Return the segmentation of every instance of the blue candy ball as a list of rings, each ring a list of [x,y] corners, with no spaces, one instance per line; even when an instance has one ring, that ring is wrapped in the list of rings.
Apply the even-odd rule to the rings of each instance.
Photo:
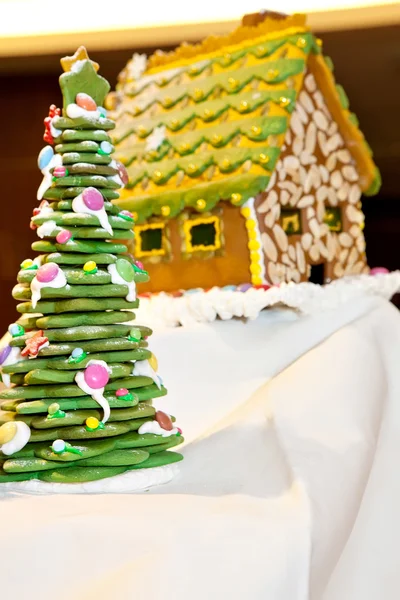
[[[110,154],[112,152],[113,148],[113,146],[107,141],[103,141],[100,145],[101,150],[106,154]]]
[[[40,152],[38,156],[38,166],[41,171],[49,164],[54,155],[54,151],[52,147],[50,145],[46,145]]]
[[[83,349],[78,347],[79,348],[75,348],[72,352],[71,355],[73,358],[77,358],[79,356],[83,353]]]

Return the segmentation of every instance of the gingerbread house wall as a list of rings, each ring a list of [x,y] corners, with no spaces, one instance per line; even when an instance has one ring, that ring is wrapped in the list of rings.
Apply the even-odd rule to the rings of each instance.
[[[348,150],[335,122],[328,110],[312,73],[307,73],[288,130],[280,159],[266,191],[258,196],[254,202],[264,252],[265,278],[270,282],[293,281],[297,282],[308,280],[312,265],[325,264],[325,278],[329,279],[368,271],[365,253],[365,242],[363,232],[364,215],[361,210],[359,178],[354,161]],[[282,227],[282,211],[293,209],[300,211],[302,230],[300,234],[287,235]],[[324,222],[325,207],[340,207],[342,230],[338,233],[331,231]]]

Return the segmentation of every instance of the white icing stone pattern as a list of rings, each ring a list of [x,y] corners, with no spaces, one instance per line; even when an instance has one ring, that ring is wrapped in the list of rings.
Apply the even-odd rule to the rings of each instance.
[[[254,205],[254,198],[250,198],[241,208],[241,213],[245,218],[248,223],[252,223],[254,225],[251,230],[255,235],[254,241],[257,242],[259,246],[258,250],[251,251],[251,265],[257,265],[260,269],[260,273],[256,275],[257,281],[252,273],[251,277],[254,284],[258,283],[258,277],[262,284],[266,284],[265,271],[264,255],[262,251],[262,241],[256,211]],[[249,242],[254,240],[249,239]]]
[[[107,267],[107,269],[111,276],[111,282],[114,284],[121,284],[127,286],[128,289],[128,293],[126,297],[126,301],[132,302],[136,300],[136,286],[135,281],[128,282],[118,273],[117,268],[115,264],[112,264]]]
[[[174,428],[170,430],[166,430],[161,427],[157,421],[149,421],[142,424],[138,430],[138,434],[151,434],[160,435],[163,437],[169,437],[178,433],[178,429]]]
[[[148,360],[143,360],[141,361],[136,361],[132,371],[132,375],[139,376],[146,376],[152,379],[159,389],[161,388],[161,378],[157,374],[150,364]]]
[[[214,288],[207,292],[201,291],[177,297],[163,293],[141,298],[139,309],[135,311],[137,320],[143,323],[168,327],[190,326],[196,323],[212,322],[217,319],[226,320],[238,318],[256,319],[260,312],[267,308],[281,304],[300,311],[304,314],[317,314],[323,311],[335,309],[349,302],[365,296],[377,296],[389,300],[392,296],[400,291],[400,270],[388,274],[351,276],[336,280],[324,286],[306,282],[298,284],[290,283],[283,283],[267,290],[251,288],[245,292],[224,290],[220,288]]]
[[[292,281],[298,283],[310,276],[310,264],[329,263],[330,278],[369,272],[365,256],[365,242],[363,232],[364,217],[359,204],[361,195],[355,163],[327,108],[313,76],[310,72],[305,78],[304,85],[290,119],[290,127],[287,132],[281,155],[266,191],[266,196],[256,208],[261,230],[261,237],[266,259],[267,280],[273,284]],[[287,235],[280,224],[282,210],[301,209],[305,214],[302,219],[303,231],[297,235]],[[336,232],[330,230],[324,219],[326,208],[335,207],[340,208],[342,224],[346,224],[346,231]]]
[[[82,197],[82,194],[77,195],[72,202],[72,209],[75,213],[79,214],[80,213],[89,214],[97,217],[99,221],[100,226],[104,229],[111,235],[113,235],[113,231],[109,221],[107,213],[104,207],[99,210],[94,210],[89,208],[85,203]]]
[[[41,298],[41,289],[45,287],[57,288],[61,288],[67,285],[66,277],[62,269],[59,269],[57,274],[55,278],[51,281],[47,282],[42,282],[38,281],[36,275],[31,282],[30,286],[31,290],[31,298],[32,308],[36,308],[37,303]]]
[[[79,371],[75,377],[75,381],[79,388],[87,394],[91,396],[102,408],[104,412],[102,422],[105,423],[107,422],[110,416],[110,408],[109,404],[107,400],[104,396],[104,387],[95,389],[91,388],[85,381],[85,375],[84,371]],[[110,373],[111,371],[109,367],[105,361],[99,360],[91,360],[87,363],[86,368],[92,365],[99,365],[103,367]]]

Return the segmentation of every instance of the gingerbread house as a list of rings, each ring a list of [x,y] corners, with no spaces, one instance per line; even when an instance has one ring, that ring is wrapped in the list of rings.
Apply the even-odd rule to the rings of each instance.
[[[323,54],[322,43],[308,30],[304,15],[284,16],[273,12],[246,16],[241,26],[228,36],[210,37],[195,45],[183,45],[169,53],[157,52],[148,59],[142,55],[134,55],[120,75],[117,90],[109,98],[109,105],[118,124],[113,134],[117,157],[127,166],[129,181],[117,203],[134,214],[136,234],[132,252],[150,272],[151,280],[142,290],[152,292],[250,283],[257,285],[307,281],[325,282],[342,276],[367,272],[361,194],[374,195],[379,190],[380,176],[343,88],[335,82],[332,61]]]

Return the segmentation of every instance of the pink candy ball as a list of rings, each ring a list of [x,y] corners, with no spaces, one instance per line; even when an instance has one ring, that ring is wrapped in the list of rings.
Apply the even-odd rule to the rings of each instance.
[[[57,178],[65,177],[67,174],[68,173],[66,167],[62,166],[58,166],[60,167],[56,167],[53,171],[53,176]]]
[[[128,389],[124,388],[121,388],[116,391],[116,397],[120,397],[125,396],[129,393]]]
[[[77,94],[75,100],[76,104],[80,107],[88,111],[94,111],[98,108],[97,107],[96,103],[92,97],[87,94],[82,92]]]
[[[70,240],[72,236],[71,232],[67,230],[62,230],[57,234],[56,239],[57,243],[62,244],[64,244]]]
[[[109,375],[107,370],[103,365],[94,364],[89,366],[85,369],[84,376],[85,381],[88,386],[92,389],[99,389],[105,387],[109,380]]]
[[[102,209],[104,206],[104,200],[102,194],[96,189],[92,187],[88,187],[82,194],[82,198],[85,205],[91,210],[97,211]]]
[[[383,274],[388,274],[389,272],[389,270],[387,268],[383,267],[375,267],[370,270],[370,274],[372,275]]]
[[[59,266],[54,263],[46,263],[39,268],[36,275],[37,280],[42,283],[49,283],[55,279],[59,272]]]
[[[135,264],[139,269],[144,270],[144,266],[142,262],[137,260],[136,262],[135,260]]]

